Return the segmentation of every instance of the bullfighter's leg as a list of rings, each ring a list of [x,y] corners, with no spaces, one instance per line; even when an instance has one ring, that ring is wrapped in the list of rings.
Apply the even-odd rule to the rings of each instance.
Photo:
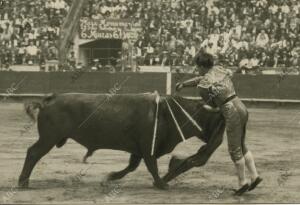
[[[238,112],[233,105],[228,103],[225,108],[223,112],[226,120],[226,128],[228,144],[228,150],[237,172],[239,190],[237,192],[236,190],[236,195],[241,195],[246,191],[244,191],[248,185],[249,187],[246,177],[246,166],[245,162],[244,153],[247,152],[247,148],[242,146],[242,135],[243,131],[242,124],[242,119]]]
[[[87,159],[88,157],[92,156],[92,155],[94,151],[92,150],[88,150],[86,154],[83,158],[82,162],[85,163],[87,163]]]
[[[246,124],[244,127],[242,140],[242,144],[243,154],[245,159],[245,163],[248,170],[250,174],[251,181],[250,188],[247,190],[250,191],[256,188],[257,185],[262,182],[263,179],[260,177],[257,171],[255,163],[254,158],[250,150],[248,150],[245,144],[246,128]]]
[[[161,189],[168,189],[168,184],[161,179],[158,173],[157,159],[155,157],[151,156],[145,156],[144,159],[146,166],[148,170],[151,174],[154,179],[154,181],[153,185],[158,188]]]
[[[40,140],[39,140],[34,144],[27,150],[27,154],[23,168],[21,174],[19,178],[19,182],[18,183],[19,187],[23,188],[27,188],[29,184],[29,179],[32,171],[37,162],[52,149],[55,145],[55,143],[51,143]]]
[[[214,152],[220,145],[222,143],[223,137],[223,131],[225,130],[219,130],[221,129],[217,128],[215,133],[211,136],[211,141],[210,141],[205,145],[201,146],[197,153],[185,159],[179,159],[173,156],[171,160],[170,159],[169,169],[168,173],[163,177],[164,182],[168,182],[176,177],[194,167],[199,167],[204,165],[209,159]],[[221,124],[218,126],[222,126]]]
[[[109,180],[117,180],[122,178],[128,174],[129,173],[134,171],[139,165],[141,161],[141,157],[133,154],[131,154],[129,162],[129,164],[126,168],[122,170],[117,172],[113,172],[109,174],[108,179]]]

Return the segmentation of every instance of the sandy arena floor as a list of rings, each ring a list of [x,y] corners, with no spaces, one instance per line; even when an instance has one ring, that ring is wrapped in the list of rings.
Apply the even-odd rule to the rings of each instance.
[[[155,190],[152,186],[152,179],[143,162],[138,169],[121,180],[112,183],[100,184],[110,171],[118,171],[127,165],[129,154],[121,152],[108,150],[99,150],[88,160],[88,165],[81,162],[86,149],[71,140],[61,149],[55,148],[38,163],[33,172],[30,183],[30,189],[22,190],[16,188],[17,180],[22,168],[27,148],[38,139],[36,127],[31,125],[29,118],[24,114],[22,103],[0,103],[0,203],[51,203],[88,204],[105,202],[112,203],[274,203],[300,203],[300,110],[290,109],[250,109],[250,120],[248,128],[247,143],[255,156],[258,169],[264,181],[257,189],[240,197],[232,196],[232,188],[236,188],[237,182],[234,172],[234,168],[227,151],[227,144],[226,139],[209,161],[205,167],[195,168],[170,183],[170,189],[166,191]],[[202,143],[194,138],[176,148],[176,153],[183,155],[191,155],[199,148]],[[167,165],[171,155],[167,155],[159,160],[159,168],[162,176],[167,170]],[[25,134],[21,136],[20,131],[24,130]]]

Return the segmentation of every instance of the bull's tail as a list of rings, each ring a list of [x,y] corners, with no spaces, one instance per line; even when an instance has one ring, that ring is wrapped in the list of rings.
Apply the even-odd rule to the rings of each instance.
[[[37,113],[42,109],[43,109],[46,104],[55,97],[55,94],[50,94],[45,97],[42,102],[35,102],[25,103],[24,107],[25,109],[26,114],[30,117],[30,119],[34,121],[35,123],[37,120]]]

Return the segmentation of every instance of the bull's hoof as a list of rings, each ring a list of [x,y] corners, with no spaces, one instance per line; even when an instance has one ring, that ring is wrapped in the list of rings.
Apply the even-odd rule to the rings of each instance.
[[[160,182],[153,182],[154,187],[155,187],[161,190],[168,190],[169,189],[169,185],[166,183],[162,181]]]
[[[168,170],[169,172],[180,166],[180,164],[182,164],[185,160],[186,159],[182,159],[177,156],[172,156],[172,157],[169,163],[169,167]]]
[[[23,189],[27,189],[29,186],[29,179],[24,179],[26,180],[19,180],[18,185],[19,188]]]

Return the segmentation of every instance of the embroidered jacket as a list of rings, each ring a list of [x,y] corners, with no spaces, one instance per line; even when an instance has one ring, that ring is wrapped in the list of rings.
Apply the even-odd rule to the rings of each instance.
[[[235,91],[233,84],[231,80],[232,74],[233,73],[229,70],[224,69],[222,66],[215,66],[209,70],[204,76],[199,76],[184,82],[183,85],[184,87],[195,86],[199,89],[199,93],[206,103],[215,107],[217,106],[221,106],[226,99],[236,94]]]

